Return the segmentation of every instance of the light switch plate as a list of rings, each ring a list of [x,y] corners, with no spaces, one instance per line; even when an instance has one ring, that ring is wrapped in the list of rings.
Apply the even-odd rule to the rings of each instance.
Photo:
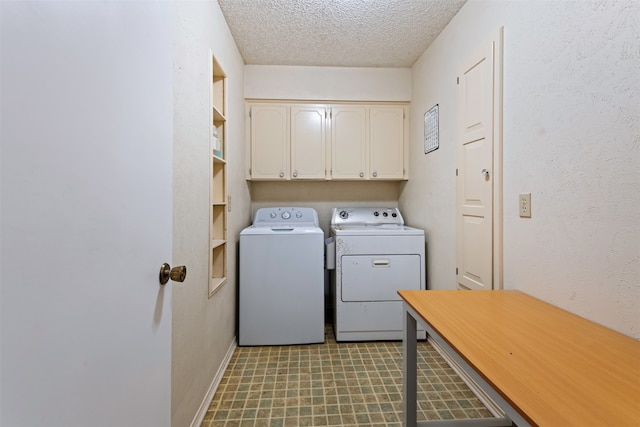
[[[531,193],[526,193],[524,194],[520,194],[519,197],[519,216],[525,218],[531,218]]]

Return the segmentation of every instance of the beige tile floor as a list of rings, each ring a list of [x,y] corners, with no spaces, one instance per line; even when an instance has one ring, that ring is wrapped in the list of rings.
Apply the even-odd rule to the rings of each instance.
[[[238,347],[234,353],[202,424],[202,427],[238,426],[402,426],[402,342],[336,343],[332,328],[327,326],[325,344],[284,346]],[[492,415],[432,347],[426,342],[418,343],[418,420],[482,418]]]

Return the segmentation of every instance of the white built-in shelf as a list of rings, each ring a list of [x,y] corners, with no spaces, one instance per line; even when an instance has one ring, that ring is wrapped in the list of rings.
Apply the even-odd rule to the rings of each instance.
[[[227,190],[226,173],[227,175],[226,148],[227,144],[226,133],[227,120],[225,116],[226,106],[226,75],[211,52],[211,83],[210,92],[211,106],[210,139],[209,150],[211,154],[210,165],[210,222],[209,271],[209,297],[213,296],[227,280]],[[219,141],[216,147],[214,133]]]

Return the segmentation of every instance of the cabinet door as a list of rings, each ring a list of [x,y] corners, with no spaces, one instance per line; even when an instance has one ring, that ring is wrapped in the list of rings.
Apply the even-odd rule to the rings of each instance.
[[[326,179],[326,108],[313,105],[297,105],[291,107],[291,177],[294,179]]]
[[[379,107],[370,107],[369,116],[370,146],[370,177],[373,179],[400,179],[404,178],[404,147],[405,143],[404,126],[404,107],[400,106],[381,106]]]
[[[289,130],[288,109],[286,105],[273,104],[251,105],[250,116],[251,126],[250,130],[251,152],[251,179],[266,179],[270,180],[289,179]]]
[[[366,108],[363,106],[342,106],[331,108],[331,138],[332,178],[337,179],[365,179],[367,176],[366,163],[366,143],[367,139],[366,116]]]

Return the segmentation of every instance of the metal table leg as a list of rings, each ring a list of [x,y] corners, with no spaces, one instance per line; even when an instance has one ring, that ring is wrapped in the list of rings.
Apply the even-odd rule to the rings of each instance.
[[[518,426],[530,426],[527,422],[508,405],[506,401],[493,390],[427,323],[420,321],[421,325],[427,330],[427,334],[437,341],[445,350],[500,407],[506,409],[508,416],[501,418],[490,418],[459,420],[437,420],[417,422],[417,315],[407,303],[403,301],[403,314],[404,318],[403,327],[404,332],[403,341],[403,426],[408,427],[463,427],[501,427],[512,426],[512,420],[516,421]]]
[[[403,302],[403,314],[404,316],[403,329],[404,334],[403,338],[403,392],[404,396],[403,405],[403,416],[404,426],[409,427],[415,427],[417,422],[417,346],[416,319],[412,316],[407,308],[407,304]]]

